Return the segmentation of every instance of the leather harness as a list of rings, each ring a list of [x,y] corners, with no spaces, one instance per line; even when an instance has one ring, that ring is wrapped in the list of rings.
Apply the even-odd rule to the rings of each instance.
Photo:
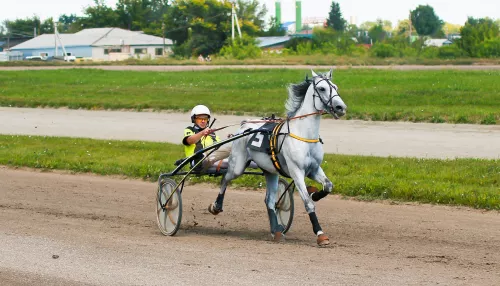
[[[285,122],[289,121],[282,121],[274,127],[271,134],[270,143],[270,155],[274,166],[281,176],[285,177],[290,178],[290,176],[284,172],[278,156],[282,147],[278,148],[278,139],[279,135],[288,135],[293,138],[305,142],[310,143],[314,143],[321,142],[320,138],[316,139],[311,139],[303,138],[292,133],[280,133],[281,130]]]

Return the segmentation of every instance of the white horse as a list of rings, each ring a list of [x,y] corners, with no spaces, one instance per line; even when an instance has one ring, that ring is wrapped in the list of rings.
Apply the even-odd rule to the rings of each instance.
[[[303,83],[289,85],[288,90],[289,95],[285,105],[287,116],[275,141],[276,151],[274,155],[278,162],[273,161],[270,154],[253,150],[247,147],[249,140],[256,139],[251,136],[243,137],[233,142],[228,169],[222,180],[219,194],[215,202],[209,206],[209,211],[215,215],[222,211],[224,195],[228,183],[242,174],[250,160],[254,161],[265,173],[267,188],[265,201],[268,212],[272,237],[276,241],[280,240],[283,235],[284,226],[278,223],[275,206],[277,201],[279,174],[291,177],[294,181],[309,216],[318,245],[329,245],[329,240],[322,230],[315,212],[315,202],[329,194],[333,188],[333,184],[326,176],[320,165],[323,160],[324,153],[319,138],[319,130],[321,115],[329,112],[336,120],[345,114],[347,107],[338,94],[338,87],[332,83],[332,69],[326,74],[317,74],[312,70],[312,79],[307,78]],[[305,176],[323,185],[323,190],[309,194],[305,182]],[[239,132],[251,129],[258,129],[264,124],[243,121]]]

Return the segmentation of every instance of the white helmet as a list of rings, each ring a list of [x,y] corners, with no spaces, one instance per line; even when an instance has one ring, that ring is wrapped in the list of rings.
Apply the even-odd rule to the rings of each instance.
[[[211,115],[210,112],[210,110],[204,105],[197,105],[192,109],[191,114],[192,123],[196,122],[195,121],[195,117],[198,115],[205,114],[209,116],[209,120]]]

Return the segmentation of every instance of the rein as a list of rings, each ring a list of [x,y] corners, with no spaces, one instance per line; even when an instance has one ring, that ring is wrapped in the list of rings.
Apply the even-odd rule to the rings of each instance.
[[[324,110],[320,110],[316,108],[315,104],[314,102],[314,107],[317,111],[315,112],[283,119],[270,119],[258,120],[244,121],[244,123],[259,123],[276,122],[281,123],[285,121],[289,123],[290,120],[299,119],[314,115],[323,115],[329,113]],[[332,95],[334,89],[337,90],[331,83],[328,83],[330,89],[330,95],[328,101],[324,102],[323,98],[319,94],[319,90],[318,92],[317,85],[322,81],[326,81],[328,82],[328,78],[321,76],[317,76],[321,78],[321,79],[317,84],[314,80],[314,78],[311,79],[313,85],[314,91],[313,97],[318,97],[323,104],[323,105],[327,106],[331,105],[334,97],[339,96],[339,94]],[[290,133],[282,133],[288,135],[293,138],[303,142],[312,143],[322,142],[320,138],[315,139],[311,139],[303,138],[299,136],[289,132]],[[213,128],[212,133],[229,127],[244,124],[242,123],[238,124],[233,124],[214,129]]]
[[[289,121],[294,119],[298,119],[306,117],[313,115],[323,115],[328,113],[324,111],[317,111],[319,112],[315,112],[299,116],[283,119],[276,119],[258,120],[244,121],[244,123],[261,123],[274,122],[278,122]],[[236,123],[238,124],[232,124],[228,125],[218,128],[212,129],[212,132],[216,132],[223,129],[234,126],[241,125],[241,123]]]

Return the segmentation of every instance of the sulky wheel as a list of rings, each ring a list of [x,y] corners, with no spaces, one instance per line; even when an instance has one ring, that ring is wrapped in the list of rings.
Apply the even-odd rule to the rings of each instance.
[[[283,234],[288,231],[292,224],[294,213],[294,201],[293,196],[294,186],[289,186],[286,180],[280,177],[278,185],[278,201],[276,204],[276,212],[279,225],[280,223],[284,228]]]
[[[182,217],[182,200],[181,195],[178,189],[173,190],[177,185],[175,181],[167,178],[168,179],[163,179],[158,190],[156,198],[156,203],[157,223],[160,230],[164,235],[172,236],[175,235],[178,230],[179,229]]]

